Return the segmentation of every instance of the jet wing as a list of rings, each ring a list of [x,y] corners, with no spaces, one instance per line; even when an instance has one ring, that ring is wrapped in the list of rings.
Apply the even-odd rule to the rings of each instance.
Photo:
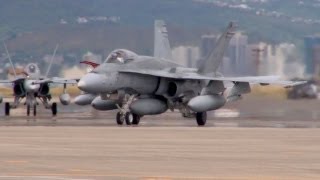
[[[238,77],[214,77],[206,76],[196,73],[174,73],[166,71],[154,70],[121,70],[118,72],[123,73],[131,73],[145,75],[161,77],[175,79],[196,80],[211,80],[218,81],[239,82],[247,82],[253,84],[269,85],[270,84],[281,85],[287,87],[295,86],[298,85],[306,83],[305,81],[293,81],[281,80],[280,77],[276,76],[268,76]]]
[[[0,83],[13,83],[15,81],[9,80],[0,80]]]
[[[0,80],[0,83],[14,83],[18,81],[24,80],[26,78],[17,78],[13,80]]]
[[[34,82],[34,84],[52,83],[57,84],[77,84],[78,80],[79,79],[72,79],[56,78],[49,78],[47,79],[39,80]]]
[[[63,84],[78,84],[76,83],[80,80],[78,79],[69,79],[59,78],[56,78],[52,79],[50,83]]]

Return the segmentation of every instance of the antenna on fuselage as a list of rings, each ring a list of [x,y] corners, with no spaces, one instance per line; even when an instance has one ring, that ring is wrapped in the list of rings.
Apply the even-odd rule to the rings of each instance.
[[[49,74],[52,64],[56,54],[57,50],[59,46],[59,44],[57,44],[54,51],[49,64],[45,77],[47,78]]]
[[[3,43],[4,45],[5,50],[8,57],[7,57],[9,60],[11,67],[12,67],[15,78],[17,77],[17,76],[14,65],[13,64],[11,59],[10,54],[5,43]]]

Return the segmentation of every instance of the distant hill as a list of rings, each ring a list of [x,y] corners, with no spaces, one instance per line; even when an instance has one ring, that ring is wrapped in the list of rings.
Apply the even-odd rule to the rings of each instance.
[[[135,50],[140,53],[151,54],[153,49],[153,20],[158,19],[165,19],[169,25],[169,36],[173,45],[184,44],[197,44],[202,33],[220,31],[230,21],[237,21],[240,29],[247,33],[251,42],[265,41],[273,43],[284,42],[293,42],[301,45],[302,36],[318,33],[320,29],[320,10],[319,1],[315,0],[304,1],[296,0],[248,0],[244,1],[234,0],[75,0],[0,0],[0,40],[5,40],[12,51],[29,56],[39,57],[44,54],[51,53],[56,43],[60,43],[60,52],[67,52],[78,53],[90,50],[104,55],[111,49],[118,47],[125,47]],[[4,51],[0,47],[0,53]]]
[[[113,16],[120,18],[119,24],[138,26],[149,26],[153,24],[154,19],[164,19],[170,23],[186,27],[194,26],[211,27],[220,27],[225,25],[227,21],[233,20],[238,21],[242,29],[246,30],[250,34],[254,35],[256,39],[260,38],[275,42],[280,41],[291,41],[304,35],[319,32],[320,24],[306,24],[301,21],[306,20],[317,20],[320,16],[319,1],[315,0],[302,1],[298,0],[249,0],[245,1],[231,0],[135,0],[51,0],[1,0],[0,13],[0,31],[2,38],[6,35],[14,37],[15,33],[20,32],[39,30],[44,30],[49,27],[58,24],[62,18],[69,23],[75,23],[77,17]],[[291,22],[295,18],[301,18],[296,20],[299,22]],[[256,15],[259,10],[261,15]]]

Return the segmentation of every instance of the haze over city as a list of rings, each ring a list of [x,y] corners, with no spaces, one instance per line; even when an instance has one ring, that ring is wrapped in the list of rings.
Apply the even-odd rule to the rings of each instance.
[[[56,44],[60,45],[53,70],[54,75],[62,74],[60,70],[70,68],[82,60],[84,55],[89,52],[98,56],[98,61],[103,61],[111,50],[121,47],[131,49],[140,54],[151,55],[153,51],[153,20],[159,17],[167,21],[169,32],[169,39],[172,47],[175,60],[183,65],[195,67],[204,54],[205,36],[218,36],[226,22],[231,21],[238,22],[239,34],[231,43],[234,49],[230,48],[226,56],[227,60],[221,70],[225,75],[268,75],[273,74],[295,78],[309,77],[319,73],[306,66],[315,66],[311,62],[312,58],[305,49],[305,37],[318,34],[316,29],[320,28],[319,20],[317,18],[319,6],[319,1],[273,0],[253,0],[241,1],[227,0],[223,1],[215,0],[188,0],[183,2],[179,1],[154,1],[138,0],[133,2],[128,0],[118,1],[107,1],[97,0],[93,2],[88,0],[81,0],[76,3],[72,1],[45,1],[33,0],[22,3],[16,0],[3,1],[0,10],[0,38],[7,43],[16,65],[22,66],[29,62],[37,61],[40,67],[46,67],[48,61]],[[4,49],[0,49],[2,56],[0,60],[5,63]],[[120,12],[112,7],[121,8]],[[257,52],[257,47],[263,51]],[[3,68],[0,72],[6,72]],[[134,16],[130,13],[134,11]]]

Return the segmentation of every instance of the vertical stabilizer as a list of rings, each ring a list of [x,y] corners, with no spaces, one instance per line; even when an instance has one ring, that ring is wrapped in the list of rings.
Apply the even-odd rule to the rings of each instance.
[[[47,78],[51,69],[52,64],[56,54],[56,52],[59,46],[59,44],[57,44],[54,51],[50,61],[49,64],[49,65],[46,72],[45,77]]]
[[[216,46],[202,62],[199,67],[198,72],[204,74],[216,74],[219,67],[223,59],[225,52],[228,47],[230,41],[234,34],[235,27],[235,23],[231,22],[228,26],[226,30],[217,41]]]
[[[4,44],[5,50],[7,55],[7,59],[8,58],[14,74],[15,79],[16,77],[17,79],[17,74],[14,66],[9,52],[5,43]]]
[[[155,20],[154,35],[154,57],[161,58],[165,59],[172,60],[172,56],[170,44],[168,38],[168,33],[165,22],[162,20]]]

